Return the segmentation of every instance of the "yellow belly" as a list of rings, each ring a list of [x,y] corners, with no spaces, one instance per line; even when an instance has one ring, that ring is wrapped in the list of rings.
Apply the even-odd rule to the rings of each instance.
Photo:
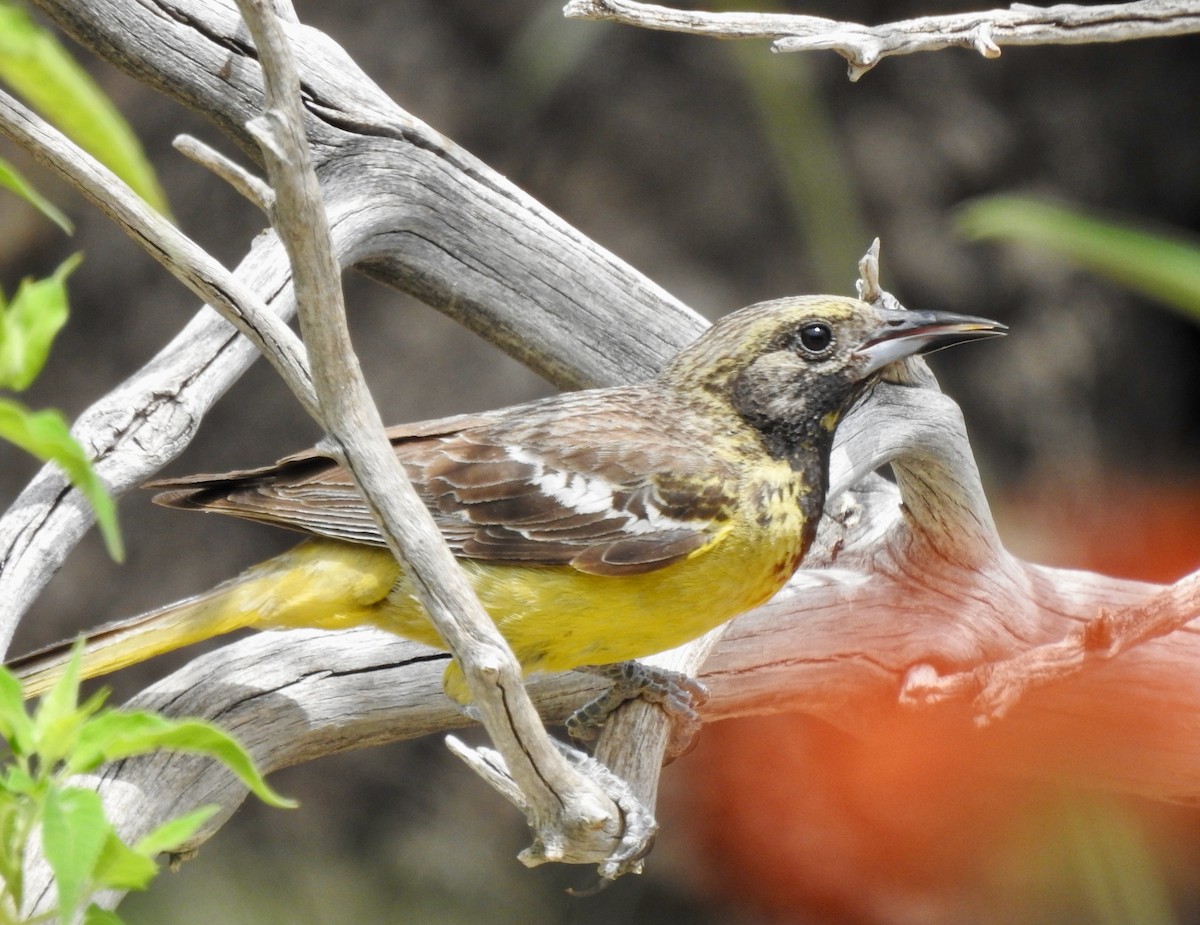
[[[803,551],[799,516],[774,518],[770,526],[728,524],[717,538],[687,558],[653,572],[621,576],[602,576],[580,572],[569,566],[523,566],[467,560],[461,562],[480,601],[493,618],[526,672],[554,672],[639,658],[680,645],[770,598],[791,576]],[[388,551],[329,540],[312,540],[257,568],[264,571],[242,589],[258,586],[264,595],[245,594],[240,607],[257,610],[259,628],[304,626],[334,629],[367,623],[434,647],[445,647]]]
[[[776,563],[791,561],[792,550],[743,549],[722,545],[654,572],[624,576],[601,576],[583,573],[566,566],[535,567],[493,566],[469,560],[463,563],[476,592],[527,672],[568,670],[582,665],[610,663],[640,658],[680,645],[770,598],[786,580],[785,565],[776,570]]]
[[[515,566],[467,560],[461,562],[481,603],[492,616],[526,672],[562,671],[589,664],[605,664],[643,657],[680,645],[770,598],[792,575],[800,554],[801,531],[797,529],[767,537],[760,532],[733,531],[684,560],[652,572],[621,576],[605,576],[583,573],[568,566]],[[386,630],[433,645],[442,645],[403,577],[372,621]]]

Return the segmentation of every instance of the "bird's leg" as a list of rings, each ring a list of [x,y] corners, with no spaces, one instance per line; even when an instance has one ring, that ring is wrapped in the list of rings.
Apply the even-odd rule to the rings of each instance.
[[[579,669],[610,680],[611,687],[570,715],[566,721],[567,732],[576,740],[591,741],[597,737],[609,715],[626,701],[637,698],[659,704],[674,721],[671,752],[677,756],[687,750],[702,722],[696,709],[708,700],[708,690],[702,683],[683,673],[645,665],[636,661],[626,661],[612,664],[584,666]]]

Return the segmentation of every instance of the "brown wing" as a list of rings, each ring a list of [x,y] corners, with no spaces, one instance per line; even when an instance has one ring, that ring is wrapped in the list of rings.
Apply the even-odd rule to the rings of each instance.
[[[393,428],[389,432],[395,451],[452,549],[460,556],[491,561],[532,564],[571,564],[580,570],[602,574],[625,574],[650,571],[674,562],[706,544],[730,515],[734,475],[730,467],[703,453],[709,435],[689,426],[687,413],[646,416],[646,392],[636,388],[572,393],[502,411]],[[154,499],[166,505],[221,512],[356,543],[382,545],[382,538],[344,468],[312,450],[263,469],[151,483],[164,491]]]

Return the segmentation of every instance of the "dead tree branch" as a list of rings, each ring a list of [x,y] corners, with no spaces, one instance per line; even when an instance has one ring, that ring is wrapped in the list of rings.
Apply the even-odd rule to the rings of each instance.
[[[1099,43],[1190,34],[1200,31],[1200,5],[1192,0],[1140,0],[1136,2],[1096,5],[1061,4],[1045,7],[1014,3],[1009,9],[922,17],[873,26],[813,16],[770,13],[715,13],[675,9],[631,0],[569,0],[563,11],[568,17],[613,21],[627,25],[728,39],[772,39],[775,52],[833,50],[848,61],[850,80],[855,81],[886,57],[955,47],[973,49],[989,59],[1000,56],[1002,46]]]
[[[600,863],[602,875],[610,880],[638,864],[654,832],[653,816],[643,808],[624,805],[627,795],[621,786],[606,794],[607,777],[596,779],[578,771],[550,741],[525,691],[521,667],[472,590],[434,522],[397,460],[351,344],[338,266],[317,177],[309,159],[297,69],[287,38],[272,6],[260,0],[239,0],[239,7],[255,41],[265,83],[265,110],[247,125],[261,147],[274,195],[273,223],[290,257],[303,340],[311,347],[313,374],[328,451],[347,467],[399,564],[412,578],[423,605],[464,672],[476,710],[496,745],[535,834],[534,847],[524,855],[531,863],[549,860]]]
[[[841,425],[833,462],[833,498],[804,571],[770,604],[733,622],[699,669],[713,692],[704,719],[798,709],[855,732],[897,716],[901,698],[936,676],[966,672],[1066,637],[1100,612],[1143,604],[1156,588],[1095,575],[1038,568],[1011,557],[996,533],[957,407],[918,366],[882,386]],[[326,36],[292,23],[284,27],[299,62],[308,138],[339,264],[353,265],[446,311],[563,386],[615,382],[646,376],[703,328],[697,316],[384,96]],[[222,717],[269,770],[334,751],[457,727],[464,721],[440,691],[441,657],[376,631],[264,633],[197,660],[143,694],[139,703],[193,715]],[[1191,733],[1200,717],[1200,635],[1186,630],[1144,642],[1065,681],[1034,690],[993,732],[1001,739],[1044,742],[1036,763],[1015,757],[1012,773],[1043,774],[1068,769],[1102,786],[1164,799],[1200,797],[1200,744]],[[260,156],[244,125],[263,108],[261,69],[231,2],[176,0],[168,7],[147,0],[39,1],[49,16],[116,65],[213,118],[253,159]],[[118,491],[142,480],[184,448],[203,413],[254,357],[254,349],[207,309],[154,361],[86,413],[75,426]],[[0,522],[0,619],[14,622],[91,520],[54,470],[45,470]],[[227,815],[245,795],[235,783],[192,759],[160,756],[107,768],[99,784],[128,838],[134,838],[186,806],[218,801]],[[650,726],[631,737],[624,718],[608,731],[600,752],[651,808],[667,732],[660,711],[635,709]],[[236,275],[283,316],[295,301],[286,256],[277,236],[253,244]],[[530,690],[545,718],[559,719],[596,689],[593,678],[572,675],[535,681]],[[898,477],[894,485],[870,473],[889,461]],[[970,717],[953,709],[945,714],[971,735]],[[698,664],[703,648],[682,655]],[[31,896],[47,883],[29,882]]]

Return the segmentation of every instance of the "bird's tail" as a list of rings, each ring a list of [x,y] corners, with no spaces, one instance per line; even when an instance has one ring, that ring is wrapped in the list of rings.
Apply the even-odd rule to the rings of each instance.
[[[207,592],[142,615],[103,626],[85,635],[80,677],[94,678],[184,646],[247,627],[267,629],[306,627],[332,629],[376,622],[377,608],[397,581],[398,567],[387,550],[317,539],[312,540],[258,565]],[[26,698],[44,694],[63,673],[74,643],[67,640],[6,663],[22,682]]]
[[[141,615],[104,625],[85,634],[81,666],[81,679],[101,676],[164,653],[253,624],[256,614],[229,605],[241,579],[235,579],[205,593]],[[5,665],[21,681],[25,698],[40,696],[49,690],[61,676],[70,658],[75,640],[57,643],[9,661]]]

